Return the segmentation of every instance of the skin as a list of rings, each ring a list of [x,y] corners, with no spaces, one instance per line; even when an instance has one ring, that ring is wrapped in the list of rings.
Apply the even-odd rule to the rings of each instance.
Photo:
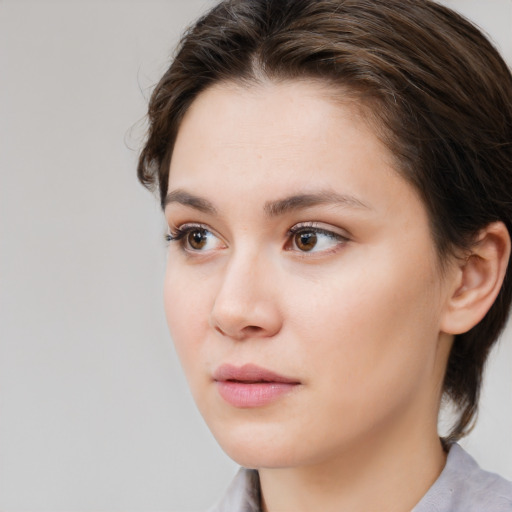
[[[169,200],[165,212],[172,236],[181,228],[190,234],[170,243],[165,285],[165,308],[170,331],[199,410],[225,452],[244,467],[259,468],[264,510],[410,511],[440,474],[446,459],[436,431],[443,376],[453,336],[444,326],[454,317],[454,296],[464,291],[464,274],[459,265],[451,262],[441,274],[425,208],[414,189],[396,172],[393,157],[350,102],[334,101],[324,86],[314,82],[299,81],[242,86],[227,83],[214,86],[199,95],[188,111],[179,130],[170,167]],[[291,392],[260,408],[232,407],[220,396],[212,375],[224,363],[240,366],[250,362],[301,382]],[[332,233],[316,232],[316,245],[308,252],[290,229],[302,222]],[[320,193],[323,203],[283,208],[283,198]]]

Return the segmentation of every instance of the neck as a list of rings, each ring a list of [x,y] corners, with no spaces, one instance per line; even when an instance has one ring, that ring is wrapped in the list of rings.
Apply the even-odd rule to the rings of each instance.
[[[407,432],[395,431],[394,435],[383,442],[381,436],[377,439],[367,439],[358,446],[329,458],[329,460],[307,466],[277,469],[263,469],[259,470],[262,492],[263,512],[287,511],[305,512],[322,510],[324,512],[368,512],[369,510],[383,512],[408,512],[416,505],[441,473],[447,459],[435,428],[430,436],[426,436],[423,428],[417,432]]]

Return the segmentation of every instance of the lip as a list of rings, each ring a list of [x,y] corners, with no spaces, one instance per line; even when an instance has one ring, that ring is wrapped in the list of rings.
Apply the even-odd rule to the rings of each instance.
[[[252,364],[248,364],[238,367],[233,365],[225,364],[217,368],[213,374],[213,378],[217,387],[219,394],[226,402],[235,407],[242,408],[248,408],[261,407],[271,403],[283,396],[293,391],[297,386],[301,384],[298,380],[281,375],[267,369]]]

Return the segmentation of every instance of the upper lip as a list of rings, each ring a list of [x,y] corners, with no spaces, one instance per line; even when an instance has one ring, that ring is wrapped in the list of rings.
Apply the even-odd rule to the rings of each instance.
[[[251,383],[264,382],[271,382],[297,384],[300,383],[297,379],[290,378],[276,373],[272,371],[253,364],[245,364],[242,366],[236,366],[229,364],[222,364],[213,372],[213,379],[216,381],[234,381]]]

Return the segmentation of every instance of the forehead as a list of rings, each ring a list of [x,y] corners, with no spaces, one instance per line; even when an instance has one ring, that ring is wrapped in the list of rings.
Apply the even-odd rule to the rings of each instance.
[[[394,158],[377,136],[361,114],[362,106],[348,96],[344,97],[324,83],[303,80],[274,83],[270,82],[247,86],[230,83],[218,84],[201,93],[190,106],[180,126],[170,166],[170,188],[178,182],[192,180],[200,175],[202,180],[216,179],[234,171],[237,176],[247,180],[264,177],[275,179],[279,176],[290,181],[304,178],[306,173],[316,180],[322,180],[324,169],[336,166],[364,166],[373,157],[373,166],[381,168],[383,172],[395,172]]]

